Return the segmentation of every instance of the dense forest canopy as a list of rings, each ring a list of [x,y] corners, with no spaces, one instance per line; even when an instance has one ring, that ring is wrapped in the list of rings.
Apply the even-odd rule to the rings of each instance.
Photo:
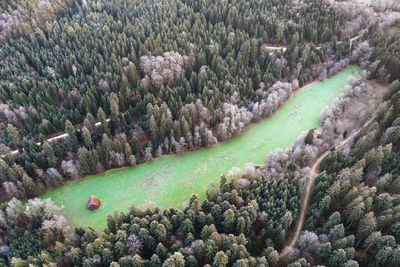
[[[90,2],[70,1],[69,6],[44,24],[39,23],[40,19],[35,20],[35,27],[24,24],[6,29],[9,37],[3,40],[1,55],[1,88],[2,114],[5,120],[20,129],[19,137],[36,138],[64,130],[65,121],[69,120],[75,125],[82,124],[87,112],[96,117],[99,108],[103,109],[107,117],[111,114],[110,93],[117,94],[119,110],[126,121],[122,126],[128,133],[132,125],[131,120],[141,120],[143,128],[150,133],[146,117],[148,104],[160,106],[163,102],[167,103],[173,120],[179,120],[183,107],[200,99],[210,112],[212,126],[217,124],[219,119],[215,111],[221,103],[227,102],[235,91],[240,95],[240,105],[248,106],[253,102],[261,100],[256,91],[262,82],[268,87],[278,80],[292,81],[297,79],[301,85],[319,75],[310,70],[310,66],[332,59],[336,61],[344,56],[348,48],[345,44],[316,51],[315,46],[341,39],[340,28],[346,18],[330,8],[325,1],[308,1],[296,4],[291,1],[250,1],[244,5],[239,1],[198,2],[160,1],[156,3],[139,1],[108,1]],[[269,55],[265,45],[291,44],[293,48],[283,55]],[[164,61],[179,60],[178,65],[152,64],[145,58],[150,55]],[[3,124],[4,140],[10,141]],[[178,140],[179,133],[173,133]]]
[[[5,35],[1,42],[0,116],[3,122],[1,127],[2,153],[17,156],[15,161],[26,173],[10,171],[14,161],[7,156],[4,160],[3,190],[8,196],[29,197],[35,196],[45,188],[61,184],[64,180],[116,167],[134,165],[138,162],[151,160],[156,156],[212,145],[241,131],[250,123],[273,114],[298,87],[317,78],[324,79],[348,65],[349,38],[354,36],[341,30],[341,26],[353,18],[349,15],[344,15],[325,1],[249,1],[244,4],[240,1],[199,2],[195,1],[46,1],[42,0],[28,5],[4,4],[2,26]],[[285,51],[272,52],[268,47],[275,45],[288,47]],[[46,142],[46,138],[65,132],[68,136]],[[52,11],[43,13],[43,6]]]
[[[395,25],[397,17],[389,11],[391,4],[374,4],[372,8],[353,1],[313,0],[234,0],[230,1],[160,0],[129,1],[125,0],[55,0],[7,1],[0,2],[0,153],[1,201],[11,200],[0,205],[0,266],[273,266],[277,264],[295,266],[386,266],[400,264],[399,231],[400,102],[399,67],[400,34],[388,34],[387,27]],[[311,81],[322,80],[338,72],[350,63],[359,64],[363,71],[350,80],[344,95],[323,111],[320,130],[312,129],[286,150],[279,149],[268,155],[266,165],[257,168],[250,164],[242,171],[235,170],[207,190],[207,199],[201,202],[195,194],[183,210],[151,208],[142,211],[134,206],[126,213],[116,213],[107,218],[107,228],[101,234],[91,229],[70,229],[59,207],[49,201],[35,198],[48,188],[57,187],[69,180],[121,166],[133,166],[158,156],[209,146],[233,136],[244,129],[248,124],[269,116],[279,109],[295,90]],[[392,83],[383,103],[370,114],[370,124],[344,150],[338,145],[350,134],[340,126],[340,115],[362,95],[371,90],[367,79],[381,79]],[[310,167],[318,157],[331,150],[319,165],[322,172],[315,182],[303,232],[294,247],[288,247],[284,258],[280,256],[299,219],[302,198]],[[358,120],[353,128],[362,126]]]

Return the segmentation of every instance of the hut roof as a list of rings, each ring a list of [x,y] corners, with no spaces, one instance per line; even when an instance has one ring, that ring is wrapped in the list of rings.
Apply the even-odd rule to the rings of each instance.
[[[98,207],[100,203],[99,199],[97,197],[93,196],[91,196],[88,201],[88,206],[89,206],[93,205]]]

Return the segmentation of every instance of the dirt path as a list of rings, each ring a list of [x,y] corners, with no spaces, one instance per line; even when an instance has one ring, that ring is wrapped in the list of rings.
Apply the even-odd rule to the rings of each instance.
[[[305,193],[302,200],[301,206],[301,210],[296,229],[295,233],[289,245],[283,249],[279,256],[279,260],[283,258],[290,252],[292,248],[294,248],[297,242],[303,227],[307,210],[309,205],[310,197],[315,178],[319,175],[319,166],[322,160],[328,155],[330,151],[328,150],[320,156],[312,166],[309,179],[307,183]],[[372,122],[375,118],[374,117],[364,123],[364,125],[340,143],[336,148],[340,148],[344,146],[356,136]]]
[[[267,50],[270,50],[269,55],[270,53],[270,55],[274,53],[274,51],[278,50],[282,50],[284,53],[287,50],[288,46],[266,46]],[[361,36],[361,35],[354,37],[350,39],[349,38],[350,44],[350,50],[351,48],[353,43],[362,37]],[[322,46],[317,46],[316,49],[321,49]],[[343,41],[338,41],[337,44],[341,44],[342,42]]]
[[[63,139],[68,137],[68,135],[67,133],[63,133],[58,135],[47,139],[47,142],[55,141],[56,140]],[[18,154],[20,152],[17,150],[13,150],[15,151],[11,151],[11,155],[13,156]],[[93,125],[96,127],[99,127],[101,124],[101,122],[97,122]],[[39,142],[35,143],[39,146],[42,144]],[[106,119],[107,122],[111,121],[109,120],[111,119]],[[5,155],[1,155],[2,157]]]

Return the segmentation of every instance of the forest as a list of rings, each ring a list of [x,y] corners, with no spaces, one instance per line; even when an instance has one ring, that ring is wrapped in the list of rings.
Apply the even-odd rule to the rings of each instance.
[[[390,3],[369,6],[350,1],[320,0],[220,0],[146,0],[142,1],[114,0],[47,0],[19,1],[5,0],[0,3],[0,183],[0,266],[164,266],[251,266],[395,266],[400,264],[400,171],[400,34],[389,34],[385,29],[399,23]],[[37,198],[48,189],[58,187],[72,180],[124,166],[135,166],[161,156],[210,146],[231,138],[244,130],[250,124],[270,116],[284,104],[297,89],[316,80],[325,80],[350,64],[360,65],[362,72],[350,80],[344,95],[321,113],[321,129],[311,129],[286,150],[279,149],[267,155],[264,167],[249,165],[242,171],[220,176],[220,184],[209,186],[204,202],[194,194],[183,209],[138,208],[133,204],[128,212],[116,212],[107,216],[107,228],[101,233],[88,227],[71,229],[60,208],[48,199]],[[368,88],[370,80],[383,81],[391,85],[382,102],[367,118],[371,123],[345,148],[338,146],[350,134],[339,124],[339,118]],[[319,166],[320,173],[315,180],[303,228],[294,247],[288,247],[288,240],[294,236],[310,167],[322,153],[328,153]]]
[[[8,168],[23,168],[24,173],[2,176],[4,192],[9,197],[34,197],[47,188],[57,186],[72,178],[123,166],[131,166],[164,154],[175,153],[211,145],[231,137],[242,130],[250,123],[272,114],[289,96],[291,92],[309,81],[335,73],[348,64],[349,35],[339,27],[347,18],[324,1],[310,1],[303,3],[264,1],[249,2],[246,7],[240,2],[229,3],[225,1],[210,4],[206,2],[161,1],[156,5],[144,2],[118,1],[108,2],[66,1],[65,5],[41,1],[37,4],[49,5],[53,13],[47,13],[42,24],[38,18],[35,29],[28,20],[38,8],[6,5],[15,17],[4,20],[7,36],[2,42],[1,59],[0,103],[2,153],[6,155],[18,150],[15,160],[4,158],[3,171],[9,173]],[[269,53],[266,44],[290,46],[284,53]],[[46,138],[65,131],[69,137],[46,143]],[[12,27],[19,15],[21,27]],[[253,16],[238,16],[247,13]],[[339,45],[335,40],[344,40]]]

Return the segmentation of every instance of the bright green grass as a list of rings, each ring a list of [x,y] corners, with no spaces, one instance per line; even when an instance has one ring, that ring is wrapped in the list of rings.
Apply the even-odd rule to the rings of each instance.
[[[211,148],[205,148],[180,155],[171,155],[156,159],[151,163],[146,163],[134,168],[124,168],[89,177],[69,184],[48,192],[42,198],[52,198],[56,204],[63,205],[65,215],[69,219],[71,226],[90,226],[98,231],[106,227],[106,218],[107,214],[113,214],[114,210],[127,211],[132,203],[142,208],[150,203],[164,208],[171,207],[180,208],[184,202],[187,202],[192,193],[197,193],[204,200],[207,186],[212,182],[218,182],[221,174],[226,173],[234,166],[242,168],[246,163],[251,162],[257,165],[263,164],[268,153],[277,148],[284,148],[292,144],[302,132],[320,125],[320,113],[322,109],[341,93],[349,76],[360,69],[355,66],[350,66],[338,74],[297,94],[283,106],[283,108],[272,117],[249,127],[245,132],[229,141],[222,143]],[[99,210],[91,212],[87,211],[87,201],[91,194],[101,198],[102,204]]]

